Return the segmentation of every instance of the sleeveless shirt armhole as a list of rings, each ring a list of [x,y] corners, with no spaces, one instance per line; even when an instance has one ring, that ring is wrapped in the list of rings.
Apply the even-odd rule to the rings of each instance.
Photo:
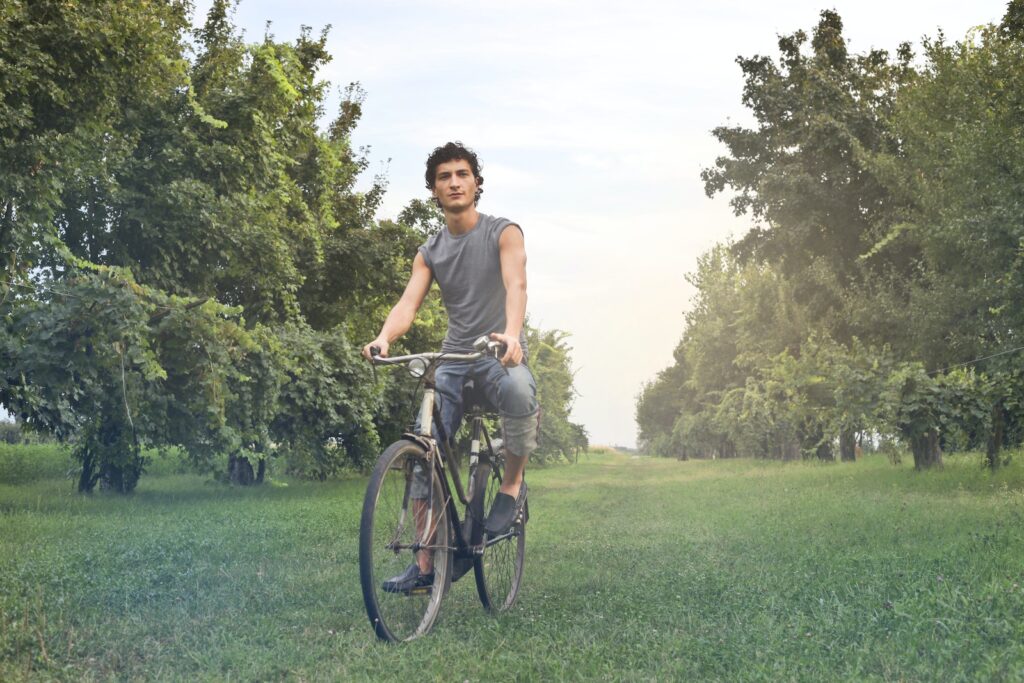
[[[525,234],[519,224],[513,221],[508,221],[500,225],[494,232],[493,241],[496,246],[500,244],[500,239],[505,230],[510,227],[516,227],[525,237]]]
[[[427,244],[419,245],[418,251],[423,257],[425,263],[431,271],[432,275],[434,270],[433,266],[430,261],[430,258],[428,253]]]

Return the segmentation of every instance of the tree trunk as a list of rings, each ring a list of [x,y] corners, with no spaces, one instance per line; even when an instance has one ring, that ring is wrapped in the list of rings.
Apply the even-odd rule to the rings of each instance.
[[[124,494],[131,493],[136,487],[143,470],[143,459],[140,446],[133,433],[127,434],[124,425],[115,420],[104,419],[100,428],[89,433],[75,450],[75,456],[83,463],[78,486],[79,493],[90,493],[98,483],[100,489]]]
[[[834,461],[835,459],[831,439],[826,439],[823,430],[815,428],[805,443],[813,447],[815,456],[819,461]]]
[[[142,472],[142,466],[141,459],[135,457],[132,462],[125,466],[118,466],[107,463],[101,465],[99,473],[99,483],[101,490],[106,490],[124,494],[130,493],[135,489]]]
[[[248,486],[256,483],[256,476],[251,463],[247,458],[234,454],[229,455],[228,472],[228,478],[230,483],[244,486]]]
[[[942,453],[939,443],[939,438],[937,430],[933,428],[928,430],[924,433],[911,438],[911,448],[913,455],[916,470],[922,470],[942,466]]]
[[[91,493],[97,482],[97,478],[94,473],[95,465],[93,456],[91,452],[87,450],[82,454],[82,468],[79,479],[78,490],[79,493]]]
[[[822,461],[834,461],[835,459],[831,442],[826,440],[821,443],[819,443],[815,450],[816,458]]]
[[[844,429],[840,435],[840,454],[842,462],[852,462],[856,460],[856,432],[851,429]]]
[[[254,469],[249,459],[241,455],[235,454],[229,455],[228,470],[228,479],[230,483],[245,486],[257,485],[264,483],[266,468],[266,462],[265,458],[261,457],[256,468]]]
[[[993,406],[991,415],[992,419],[992,425],[988,439],[986,453],[986,464],[990,469],[994,470],[998,468],[1000,464],[999,454],[1003,443],[1004,437],[1005,425],[1004,412],[1000,403]]]
[[[784,437],[780,440],[779,445],[781,457],[784,461],[790,461],[800,459],[800,445],[798,440],[790,436],[791,437]]]

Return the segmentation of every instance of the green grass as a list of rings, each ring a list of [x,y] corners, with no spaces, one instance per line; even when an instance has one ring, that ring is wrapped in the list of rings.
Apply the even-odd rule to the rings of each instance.
[[[77,479],[80,473],[80,465],[71,455],[70,451],[67,447],[53,443],[25,445],[15,445],[0,442],[0,485],[22,484],[47,479]],[[145,460],[144,475],[162,475],[184,473],[191,469],[182,451],[172,448],[162,452],[152,449],[143,450]]]
[[[1024,680],[1024,453],[994,476],[980,469],[980,456],[948,457],[944,471],[921,474],[878,458],[832,465],[751,461],[683,462],[608,454],[583,456],[580,465],[531,470],[531,509],[524,588],[516,608],[496,619],[481,612],[471,578],[454,585],[433,633],[411,644],[388,646],[376,642],[364,613],[358,581],[357,533],[364,479],[318,484],[292,481],[251,490],[226,487],[193,475],[144,476],[134,496],[77,496],[69,479],[18,477],[10,484],[0,455],[0,679],[423,680],[547,679],[892,680]]]
[[[0,484],[20,484],[45,479],[63,478],[71,474],[77,474],[77,468],[67,449],[54,444],[14,445],[0,442]]]

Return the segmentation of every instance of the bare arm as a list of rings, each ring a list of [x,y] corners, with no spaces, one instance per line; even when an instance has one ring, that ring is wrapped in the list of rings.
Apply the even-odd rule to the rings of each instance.
[[[524,323],[527,300],[526,257],[524,238],[520,229],[514,224],[510,224],[502,233],[499,239],[499,249],[502,277],[506,292],[506,326],[504,332],[491,334],[493,339],[498,339],[507,345],[508,350],[501,360],[504,365],[509,366],[519,365],[523,358],[523,352],[519,340]]]
[[[365,346],[363,350],[363,356],[369,359],[371,347],[379,347],[381,355],[386,357],[391,343],[406,333],[410,328],[417,312],[429,291],[432,279],[432,273],[421,253],[417,253],[414,259],[412,267],[412,273],[404,291],[398,302],[392,309],[387,317],[381,330],[376,339]]]

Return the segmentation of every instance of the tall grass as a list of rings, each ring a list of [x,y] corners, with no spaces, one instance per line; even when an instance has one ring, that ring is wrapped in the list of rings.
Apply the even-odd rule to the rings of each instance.
[[[55,444],[15,445],[0,442],[0,483],[13,484],[20,484],[45,479],[53,479],[67,477],[69,473],[75,470],[75,464],[66,448]]]
[[[258,489],[229,488],[192,475],[145,476],[133,496],[78,496],[67,479],[21,479],[0,484],[0,679],[305,679],[476,680],[517,676],[524,679],[911,680],[1024,680],[1024,469],[1021,455],[994,476],[980,468],[980,456],[947,457],[945,470],[921,474],[873,456],[860,462],[830,464],[751,461],[681,462],[607,453],[583,456],[579,464],[530,471],[531,510],[524,589],[516,608],[496,618],[481,612],[471,577],[454,585],[433,634],[407,645],[387,646],[375,642],[359,593],[356,544],[364,479],[320,484],[283,480]]]

